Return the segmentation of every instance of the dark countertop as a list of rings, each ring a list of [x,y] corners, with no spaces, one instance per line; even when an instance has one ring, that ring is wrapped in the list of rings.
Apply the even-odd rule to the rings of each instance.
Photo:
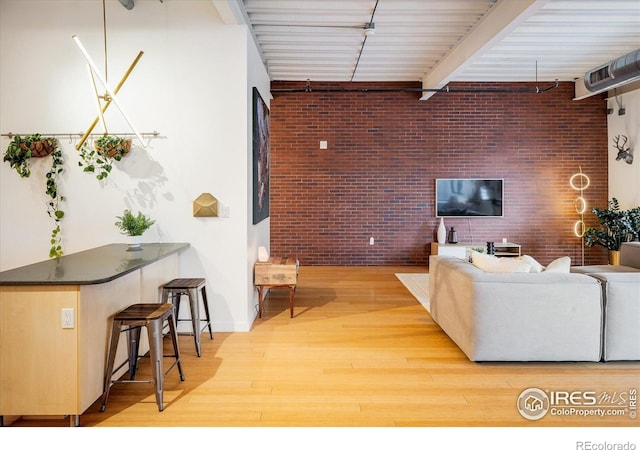
[[[0,272],[0,286],[33,285],[88,285],[108,282],[189,247],[189,243],[151,243],[142,245],[140,251],[128,251],[128,244],[111,244],[63,256],[58,259],[52,259],[5,271]]]

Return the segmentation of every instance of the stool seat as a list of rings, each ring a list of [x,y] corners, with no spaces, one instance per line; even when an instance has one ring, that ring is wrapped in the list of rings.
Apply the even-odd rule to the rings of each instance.
[[[163,411],[163,378],[177,365],[181,381],[185,381],[180,358],[177,338],[175,314],[175,308],[173,304],[148,303],[132,304],[116,314],[113,320],[109,353],[105,370],[101,412],[105,410],[111,386],[115,383],[134,382],[138,364],[141,327],[147,327],[149,346],[149,353],[151,360],[151,366],[156,399],[159,411]],[[174,354],[166,356],[175,358],[174,362],[164,373],[163,368],[163,353],[162,332],[164,321],[168,321]],[[129,333],[128,359],[114,369],[117,347],[121,331]],[[112,380],[113,374],[128,363],[129,367],[129,381],[123,380]]]
[[[134,304],[121,311],[114,316],[114,320],[124,320],[130,322],[129,325],[133,325],[135,321],[145,322],[151,320],[162,319],[170,312],[172,305],[170,304]]]
[[[167,303],[172,302],[176,308],[176,322],[185,321],[191,321],[196,352],[199,358],[201,355],[201,342],[200,335],[206,327],[209,331],[210,339],[213,339],[213,334],[206,292],[206,280],[203,278],[176,278],[163,285],[162,303]],[[191,319],[181,319],[179,314],[181,301],[183,294],[188,297],[191,315]],[[198,296],[199,292],[201,296],[205,314],[205,318],[200,319],[199,298]],[[204,322],[204,326],[200,325]]]

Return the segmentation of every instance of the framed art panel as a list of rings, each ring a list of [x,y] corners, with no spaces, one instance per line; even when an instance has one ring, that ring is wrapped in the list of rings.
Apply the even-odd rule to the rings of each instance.
[[[253,92],[253,224],[257,224],[269,216],[269,210],[270,184],[269,175],[270,151],[269,147],[270,143],[269,111],[257,88],[253,87]]]

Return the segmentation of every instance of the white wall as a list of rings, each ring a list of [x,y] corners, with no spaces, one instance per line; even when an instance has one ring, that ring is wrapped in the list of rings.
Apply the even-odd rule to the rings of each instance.
[[[223,25],[212,2],[137,0],[133,10],[127,10],[115,0],[107,0],[108,73],[110,84],[115,85],[140,49],[145,53],[117,96],[140,132],[159,131],[162,137],[149,140],[146,150],[135,140],[133,152],[115,166],[107,181],[100,182],[78,168],[77,137],[59,139],[67,165],[59,190],[64,194],[63,247],[66,254],[124,239],[112,224],[125,208],[144,211],[157,222],[143,237],[146,242],[191,242],[191,248],[180,257],[181,276],[205,276],[216,331],[247,331],[254,321],[257,299],[251,278],[258,245],[267,245],[269,237],[268,220],[254,227],[251,220],[251,88],[258,85],[267,101],[270,81],[244,25]],[[5,133],[82,133],[92,121],[96,110],[85,62],[70,36],[78,35],[100,69],[104,66],[101,1],[0,0],[0,132]],[[33,162],[31,178],[22,180],[6,163],[0,164],[0,271],[47,259],[52,222],[47,216],[44,178],[49,158]],[[192,201],[204,191],[215,195],[225,218],[193,218]],[[109,132],[130,131],[113,104],[106,115]],[[0,142],[3,152],[11,139],[2,136]]]
[[[608,153],[609,181],[609,198],[618,198],[622,209],[629,209],[640,205],[640,90],[636,90],[611,98],[607,99],[608,108],[613,108],[613,113],[608,116],[608,140],[609,144]],[[633,150],[634,160],[631,165],[621,160],[616,162],[617,151],[613,139],[619,135],[623,135],[629,137],[629,145]],[[624,115],[617,115],[621,105],[626,111]],[[607,205],[599,205],[604,208]]]

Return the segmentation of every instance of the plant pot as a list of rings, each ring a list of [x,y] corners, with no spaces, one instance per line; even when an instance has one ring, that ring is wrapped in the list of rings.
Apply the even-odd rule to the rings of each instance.
[[[620,251],[618,250],[609,250],[609,264],[617,266],[620,265]]]
[[[55,147],[48,138],[43,140],[35,141],[28,146],[24,143],[20,143],[20,148],[25,152],[30,149],[31,152],[31,157],[44,157],[50,155],[54,151]]]
[[[129,139],[114,145],[110,145],[100,146],[96,143],[93,144],[96,150],[100,155],[114,159],[119,160],[128,154],[131,148],[132,141]]]
[[[137,251],[141,250],[142,236],[127,236],[127,240],[128,246],[127,251]]]

